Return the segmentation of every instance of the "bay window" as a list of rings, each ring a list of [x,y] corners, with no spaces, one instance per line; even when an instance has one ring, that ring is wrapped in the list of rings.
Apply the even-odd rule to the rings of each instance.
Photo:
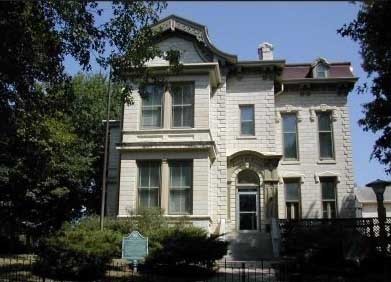
[[[194,121],[194,88],[192,84],[188,83],[189,84],[173,84],[171,89],[172,99],[172,127],[193,127]]]
[[[141,126],[143,129],[156,128],[162,128],[163,104],[163,98],[164,90],[163,86],[159,85],[148,85],[145,90],[145,93],[142,98],[142,109]]]
[[[138,186],[138,208],[145,208],[160,207],[160,198],[161,176],[161,166],[160,162],[156,161],[139,161],[138,164],[139,173]]]
[[[169,192],[169,214],[190,214],[192,211],[192,198],[193,166],[192,161],[186,160],[179,161],[170,161],[169,164],[170,173]]]

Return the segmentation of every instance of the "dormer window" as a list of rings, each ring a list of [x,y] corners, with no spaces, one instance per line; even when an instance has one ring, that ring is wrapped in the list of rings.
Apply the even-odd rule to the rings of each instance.
[[[312,65],[313,69],[313,78],[327,78],[328,76],[329,65],[327,61],[326,60],[322,58],[318,58]]]
[[[321,64],[320,64],[316,66],[316,78],[327,78],[327,67],[325,65]]]

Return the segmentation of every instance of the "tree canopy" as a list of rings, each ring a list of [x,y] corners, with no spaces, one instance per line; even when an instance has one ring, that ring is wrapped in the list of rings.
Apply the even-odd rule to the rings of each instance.
[[[2,36],[0,43],[0,157],[0,208],[1,228],[14,235],[16,226],[21,226],[29,232],[43,234],[59,227],[64,220],[72,219],[80,213],[82,205],[86,205],[86,194],[93,184],[94,175],[101,164],[99,158],[100,145],[96,144],[96,138],[101,138],[99,131],[102,118],[103,94],[106,90],[105,78],[101,76],[84,77],[79,75],[72,81],[64,69],[64,58],[71,55],[85,71],[91,69],[91,61],[94,57],[103,67],[121,58],[129,59],[133,67],[141,66],[146,61],[155,56],[157,50],[151,47],[152,33],[149,26],[156,21],[165,4],[161,2],[123,1],[112,1],[111,6],[113,15],[105,21],[102,17],[103,10],[97,1],[35,0],[37,1],[0,1],[0,32]]]
[[[363,109],[364,117],[358,121],[365,131],[371,131],[380,135],[374,145],[372,154],[378,161],[386,166],[386,172],[391,174],[391,31],[389,27],[391,26],[391,1],[367,1],[362,3],[356,19],[350,23],[345,25],[338,31],[342,36],[350,38],[360,44],[360,52],[363,60],[362,67],[368,73],[368,78],[372,80],[370,84],[364,84],[358,87],[358,93],[364,93],[368,91],[373,95],[373,99],[369,102],[363,105]]]

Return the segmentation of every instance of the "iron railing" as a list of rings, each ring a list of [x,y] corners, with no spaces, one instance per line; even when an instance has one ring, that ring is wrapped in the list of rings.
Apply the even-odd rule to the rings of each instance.
[[[160,273],[146,270],[137,272],[133,272],[132,267],[126,261],[120,260],[113,260],[107,267],[106,273],[104,277],[97,281],[120,282],[168,282],[197,282],[248,282],[252,281],[257,282],[283,282],[288,281],[286,264],[278,261],[230,261],[224,260],[217,263],[212,272],[208,271],[190,274]],[[35,256],[32,255],[28,256],[18,256],[0,257],[0,281],[47,282],[72,281],[79,281],[77,280],[66,280],[61,277],[48,277],[43,274],[39,274],[34,271],[35,261]]]
[[[337,218],[333,219],[308,219],[292,220],[280,219],[279,222],[281,234],[281,238],[289,238],[294,232],[309,231],[315,231],[322,227],[329,226],[337,230],[345,231],[349,230],[356,231],[366,238],[372,239],[375,244],[377,249],[380,249],[381,244],[380,239],[380,227],[378,218]],[[386,246],[386,250],[391,254],[391,217],[387,217],[385,222]]]

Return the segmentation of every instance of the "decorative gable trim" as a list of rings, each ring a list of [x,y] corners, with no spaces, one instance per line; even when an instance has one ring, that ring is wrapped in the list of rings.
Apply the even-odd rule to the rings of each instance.
[[[205,26],[174,15],[171,15],[161,20],[151,27],[157,34],[161,34],[165,32],[174,32],[179,31],[189,35],[193,37],[200,44],[208,49],[214,54],[230,63],[237,63],[237,56],[235,55],[224,52],[218,49],[214,46],[209,38],[207,30]]]

